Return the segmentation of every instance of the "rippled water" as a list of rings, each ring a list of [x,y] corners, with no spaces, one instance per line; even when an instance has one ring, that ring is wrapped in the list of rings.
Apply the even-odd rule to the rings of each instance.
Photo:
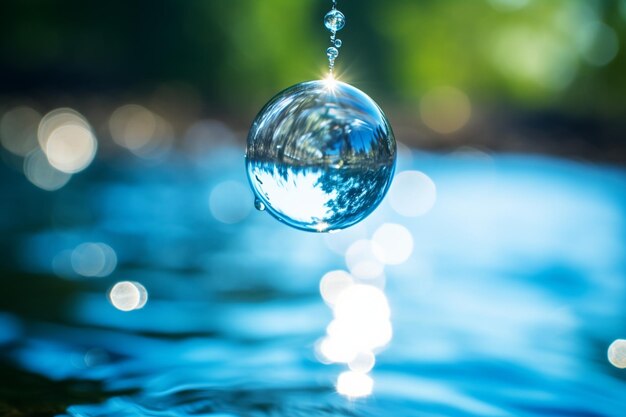
[[[535,157],[495,156],[461,153],[440,156],[402,152],[397,171],[420,170],[436,184],[436,200],[432,209],[420,217],[402,217],[393,208],[395,203],[430,205],[403,187],[392,187],[385,202],[361,225],[330,236],[302,233],[284,226],[253,209],[238,149],[224,149],[218,156],[192,159],[178,155],[159,167],[120,161],[93,167],[53,194],[38,190],[3,167],[0,215],[3,289],[0,294],[0,347],[3,360],[16,369],[99,394],[73,401],[59,393],[57,400],[70,406],[61,414],[72,416],[621,416],[626,414],[626,374],[607,363],[606,350],[613,340],[626,337],[626,222],[626,173],[622,170]],[[372,281],[388,298],[394,335],[386,348],[376,352],[373,394],[365,398],[349,399],[337,393],[335,384],[346,365],[323,365],[315,348],[334,316],[319,294],[319,281],[328,271],[347,268],[344,253],[354,242],[371,238],[383,223],[398,223],[411,233],[413,248],[406,262],[384,266],[385,278]],[[78,277],[65,258],[85,242],[100,242],[116,251],[116,268],[110,276],[89,278]],[[108,288],[123,280],[140,282],[150,294],[144,309],[127,312],[116,310],[107,299]],[[42,391],[21,379],[1,382],[9,388],[13,384],[36,404]]]

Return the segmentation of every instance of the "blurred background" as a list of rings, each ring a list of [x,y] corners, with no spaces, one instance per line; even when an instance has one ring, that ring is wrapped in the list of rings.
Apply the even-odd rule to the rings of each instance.
[[[204,415],[226,416],[371,415],[527,415],[624,416],[626,411],[626,261],[626,0],[338,1],[347,20],[336,74],[373,97],[387,114],[399,143],[396,179],[382,206],[361,225],[328,237],[292,230],[255,210],[242,164],[247,131],[258,110],[277,92],[293,84],[326,76],[328,35],[321,21],[332,2],[319,0],[223,1],[136,0],[100,2],[16,0],[0,4],[0,280],[0,414],[10,416],[69,415],[73,416]]]

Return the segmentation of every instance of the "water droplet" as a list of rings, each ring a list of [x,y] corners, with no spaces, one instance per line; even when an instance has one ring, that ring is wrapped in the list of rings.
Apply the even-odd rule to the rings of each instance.
[[[342,29],[345,25],[345,17],[343,13],[338,10],[334,9],[325,15],[324,20],[324,24],[326,28],[332,32],[336,32]]]
[[[395,169],[396,149],[395,139],[387,119],[373,100],[356,88],[333,79],[300,83],[281,92],[266,105],[253,124],[248,137],[246,165],[249,178],[258,180],[250,181],[256,195],[272,216],[293,227],[312,232],[329,232],[346,228],[364,219],[376,208],[386,193]]]
[[[342,40],[340,39],[336,39],[334,42],[334,44],[336,48],[340,48],[342,45]]]
[[[266,209],[266,205],[258,198],[256,198],[254,202],[254,205],[256,209],[260,211],[264,211]],[[261,182],[260,182],[261,184],[263,183]]]
[[[339,52],[337,48],[333,47],[329,47],[326,51],[329,60],[333,60],[336,59],[339,54]]]

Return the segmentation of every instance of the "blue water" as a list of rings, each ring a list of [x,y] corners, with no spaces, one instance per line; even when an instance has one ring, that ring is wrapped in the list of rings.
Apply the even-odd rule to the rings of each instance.
[[[393,337],[386,349],[377,352],[372,395],[354,400],[337,394],[335,384],[345,365],[323,365],[314,349],[332,319],[332,311],[322,302],[317,285],[327,271],[346,268],[345,261],[327,236],[296,231],[253,209],[251,193],[232,184],[247,186],[239,149],[225,148],[219,154],[191,157],[176,154],[158,166],[125,159],[99,162],[55,194],[37,190],[19,175],[3,167],[1,217],[4,285],[12,296],[0,296],[0,353],[14,366],[56,381],[84,380],[101,382],[107,398],[102,403],[70,405],[67,416],[618,416],[626,416],[626,372],[609,365],[605,352],[612,341],[626,336],[626,172],[620,169],[533,156],[401,153],[397,173],[412,168],[426,173],[438,187],[434,209],[421,217],[405,218],[395,213],[387,200],[362,224],[337,235],[347,241],[370,236],[382,222],[403,224],[413,235],[414,249],[406,264],[385,267],[384,291],[390,306]],[[104,242],[117,252],[117,268],[106,278],[81,278],[62,268],[52,269],[54,258],[84,242]],[[112,307],[105,293],[120,280],[140,281],[149,291],[149,300],[142,310],[122,312]],[[221,200],[211,193],[227,180],[232,193]],[[11,277],[24,275],[24,284]]]

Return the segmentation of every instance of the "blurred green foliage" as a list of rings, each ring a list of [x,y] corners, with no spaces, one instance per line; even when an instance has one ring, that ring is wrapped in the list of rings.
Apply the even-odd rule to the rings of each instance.
[[[169,81],[183,82],[198,90],[209,103],[229,110],[255,108],[280,89],[300,81],[317,78],[325,73],[328,34],[320,21],[330,6],[330,0],[135,0],[129,1],[7,0],[0,7],[0,65],[4,70],[2,94],[108,93],[114,91],[135,94]],[[412,102],[435,86],[450,85],[467,92],[473,100],[508,103],[517,106],[545,106],[579,110],[617,113],[626,111],[626,0],[397,0],[393,1],[339,0],[339,8],[346,14],[348,25],[339,35],[345,41],[338,61],[338,72],[347,80],[389,100]]]

